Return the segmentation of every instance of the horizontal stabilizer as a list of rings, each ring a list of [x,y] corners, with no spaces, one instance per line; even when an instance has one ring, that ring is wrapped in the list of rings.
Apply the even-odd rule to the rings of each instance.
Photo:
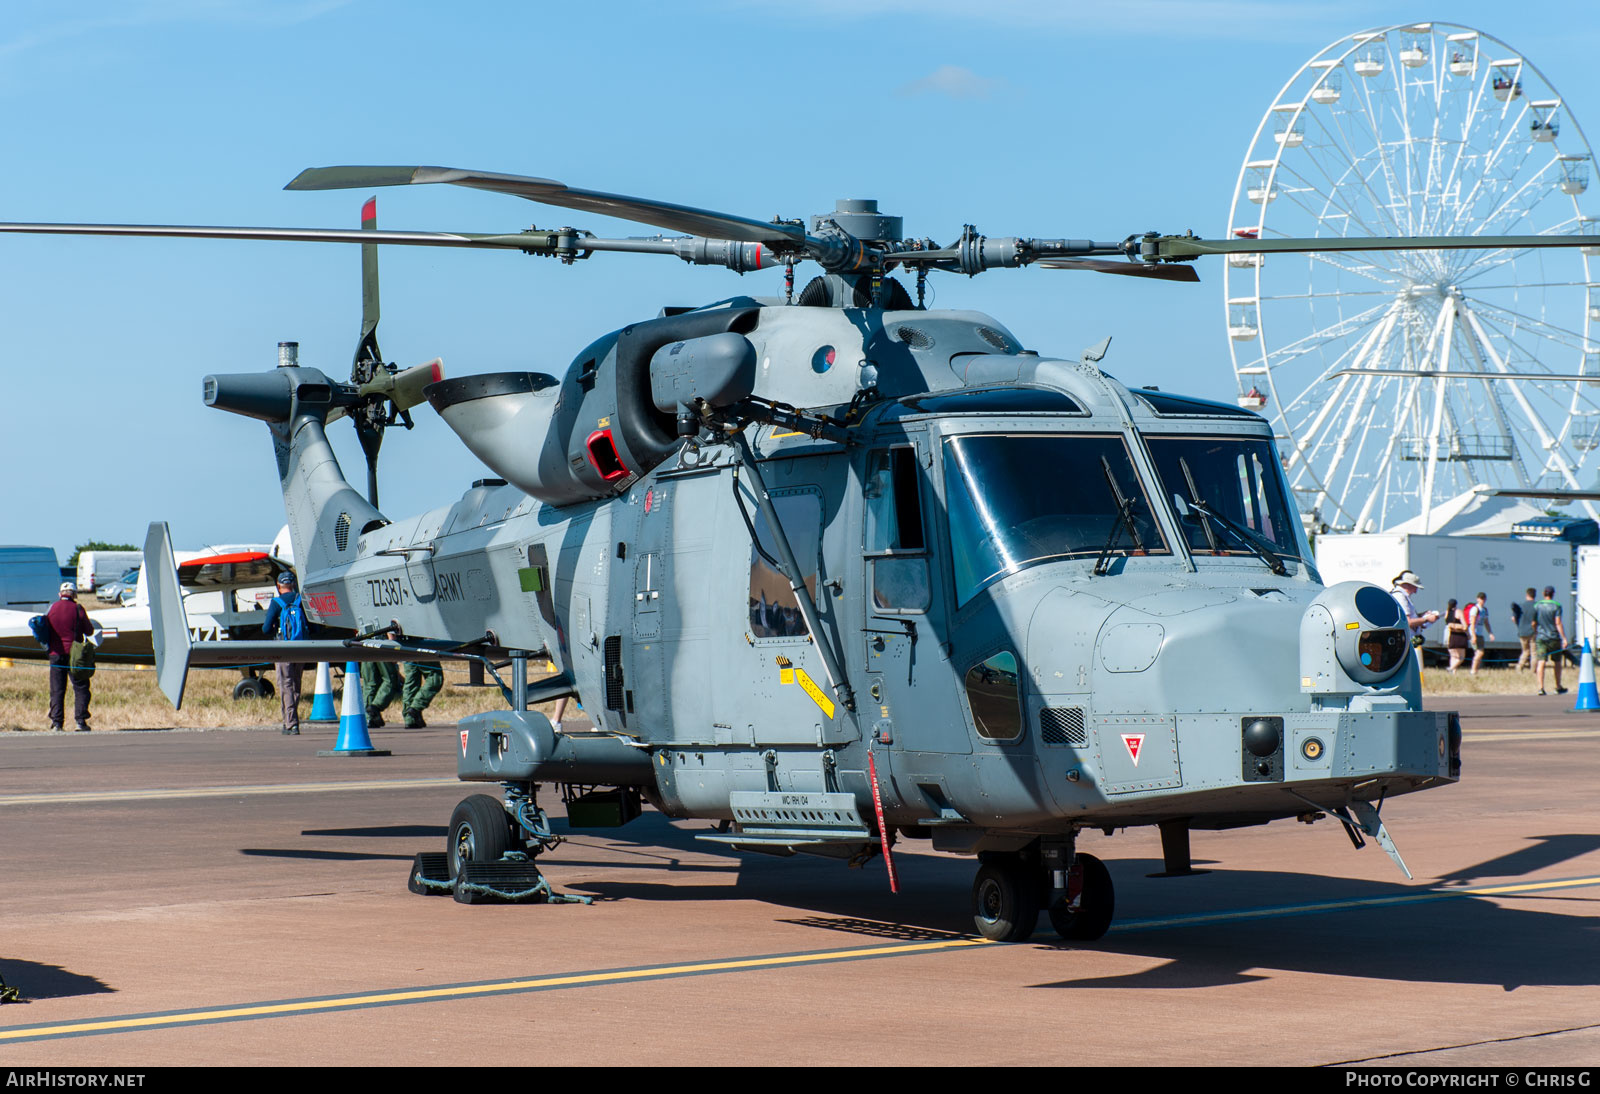
[[[430,650],[388,642],[335,639],[313,639],[296,641],[276,640],[205,641],[189,643],[188,660],[192,666],[241,666],[266,663],[335,664],[350,662],[405,662],[447,660],[482,660],[481,655]]]

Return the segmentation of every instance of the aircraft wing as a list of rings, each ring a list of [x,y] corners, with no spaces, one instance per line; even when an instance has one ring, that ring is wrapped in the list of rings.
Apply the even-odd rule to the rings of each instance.
[[[252,551],[199,557],[179,563],[177,568],[179,585],[188,590],[223,590],[273,585],[277,574],[294,568],[289,563],[266,552]]]

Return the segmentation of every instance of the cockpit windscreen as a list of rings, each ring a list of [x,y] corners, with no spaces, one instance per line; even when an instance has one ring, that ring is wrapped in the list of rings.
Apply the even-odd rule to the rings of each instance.
[[[1067,556],[1095,556],[1109,549],[1111,555],[1170,553],[1121,435],[1015,435],[973,434],[948,437],[944,443],[944,474],[949,527],[958,604],[991,582],[1045,559]]]
[[[1266,438],[1213,436],[1175,437],[1145,434],[1145,439],[1159,475],[1164,497],[1178,496],[1188,503],[1198,503],[1260,538],[1272,550],[1291,559],[1305,554],[1298,513],[1291,503],[1274,450]],[[1250,547],[1197,513],[1179,521],[1190,551],[1196,554],[1252,554]]]

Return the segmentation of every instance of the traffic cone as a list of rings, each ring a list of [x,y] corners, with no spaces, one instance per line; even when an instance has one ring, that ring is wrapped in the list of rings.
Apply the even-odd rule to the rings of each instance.
[[[332,696],[330,666],[326,663],[318,663],[313,701],[308,720],[312,722],[329,723],[339,721],[340,717]]]
[[[1600,711],[1600,692],[1597,692],[1593,657],[1589,640],[1585,639],[1580,661],[1579,678],[1576,704],[1574,710],[1578,712],[1591,711]]]
[[[318,756],[387,756],[391,754],[389,750],[378,750],[373,747],[368,729],[359,680],[359,666],[355,662],[346,663],[342,709],[339,721],[339,730],[334,749],[319,751]]]

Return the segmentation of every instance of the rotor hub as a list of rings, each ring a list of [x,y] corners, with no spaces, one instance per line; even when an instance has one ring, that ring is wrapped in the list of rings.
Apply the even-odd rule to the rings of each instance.
[[[903,217],[880,214],[877,199],[838,199],[833,213],[815,215],[810,218],[810,229],[813,234],[821,232],[824,226],[830,223],[859,240],[870,242],[900,242],[903,237]]]

